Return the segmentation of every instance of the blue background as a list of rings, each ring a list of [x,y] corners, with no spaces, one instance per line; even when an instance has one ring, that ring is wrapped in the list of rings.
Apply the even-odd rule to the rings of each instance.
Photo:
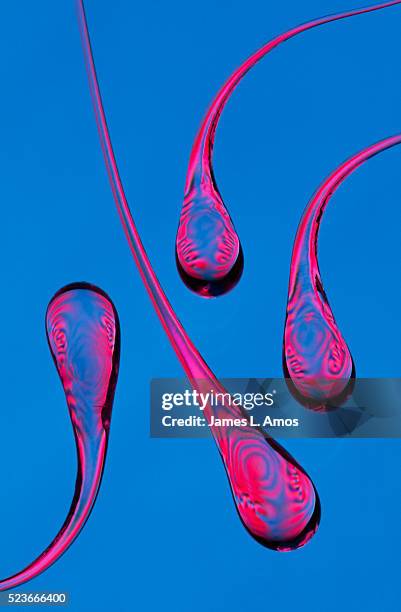
[[[0,25],[1,121],[0,147],[2,231],[1,249],[3,296],[1,305],[2,439],[0,450],[2,481],[0,574],[5,577],[28,563],[48,544],[62,523],[72,496],[75,478],[75,449],[63,393],[46,344],[43,316],[49,299],[59,287],[74,280],[88,280],[107,290],[119,310],[122,329],[122,356],[105,477],[95,510],[79,539],[58,563],[21,590],[69,590],[72,611],[166,610],[186,612],[256,609],[303,610],[393,610],[400,606],[398,550],[401,542],[399,465],[401,453],[399,440],[293,440],[286,445],[315,480],[324,509],[320,529],[308,546],[288,555],[265,550],[248,536],[236,515],[221,461],[211,440],[158,440],[149,438],[149,380],[156,376],[181,376],[181,370],[144,291],[119,224],[102,159],[88,90],[73,2],[4,3]],[[400,28],[401,6],[325,26],[291,40],[270,55],[247,76],[225,109],[216,139],[214,171],[242,241],[246,260],[243,280],[231,294],[217,300],[202,300],[184,288],[175,270],[174,241],[191,143],[206,107],[222,82],[246,56],[274,35],[317,16],[349,8],[349,3],[337,0],[289,0],[282,4],[257,0],[152,1],[143,2],[87,0],[87,12],[104,101],[126,191],[150,258],[185,327],[213,369],[221,376],[280,376],[281,343],[291,245],[302,209],[320,181],[343,160],[366,145],[401,130]],[[401,213],[400,150],[395,148],[370,161],[343,185],[328,208],[320,238],[320,267],[334,313],[352,350],[360,376],[400,376],[399,271]]]

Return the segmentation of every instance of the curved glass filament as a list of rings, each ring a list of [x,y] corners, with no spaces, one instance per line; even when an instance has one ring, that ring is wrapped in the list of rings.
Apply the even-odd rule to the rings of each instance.
[[[99,490],[105,462],[114,393],[118,375],[120,336],[118,315],[110,299],[102,290],[86,283],[76,283],[62,288],[50,301],[46,315],[46,331],[50,350],[65,392],[76,444],[78,465],[75,490],[70,509],[62,526],[51,544],[31,563],[24,569],[10,577],[0,581],[0,591],[16,587],[38,575],[59,559],[79,534],[91,513]]]

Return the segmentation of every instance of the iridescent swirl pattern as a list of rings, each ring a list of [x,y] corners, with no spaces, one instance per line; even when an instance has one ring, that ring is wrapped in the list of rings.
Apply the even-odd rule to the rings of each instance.
[[[184,199],[180,217],[176,240],[176,258],[178,270],[185,284],[193,291],[204,297],[212,297],[226,293],[236,285],[241,276],[243,268],[243,256],[241,244],[233,223],[218,188],[213,168],[213,149],[216,131],[221,114],[227,102],[239,83],[249,70],[269,52],[285,41],[312,28],[338,20],[386,8],[400,3],[400,0],[394,0],[313,20],[291,29],[268,42],[236,69],[216,95],[206,114],[192,147],[186,181]]]
[[[79,534],[91,513],[99,490],[105,462],[114,393],[118,374],[120,337],[118,315],[111,301],[103,291],[86,283],[77,283],[65,287],[58,292],[49,303],[46,316],[46,329],[49,347],[64,389],[76,443],[78,463],[75,491],[69,512],[62,526],[52,542],[39,556],[23,570],[10,577],[0,581],[0,591],[13,588],[33,578],[45,570],[63,554]]]
[[[324,290],[319,268],[317,255],[318,235],[324,212],[329,201],[342,182],[363,163],[373,156],[401,142],[401,135],[395,135],[368,147],[345,162],[328,177],[314,195],[305,209],[297,231],[292,254],[283,347],[283,362],[285,376],[290,378],[296,390],[301,397],[312,402],[311,406],[322,408],[325,403],[342,395],[353,377],[355,369],[350,351],[336,322]]]
[[[299,547],[309,541],[318,527],[320,516],[320,502],[314,486],[308,475],[284,449],[256,427],[234,425],[230,427],[221,427],[212,424],[212,416],[243,419],[244,415],[240,407],[213,406],[209,404],[204,411],[224,464],[238,512],[244,525],[252,536],[267,547],[283,551]],[[142,279],[162,324],[193,388],[201,392],[205,390],[226,393],[191,341],[177,317],[160,284],[150,263],[131,214],[118,171],[99,90],[82,0],[78,0],[78,5],[82,39],[89,80],[100,139],[116,205],[130,247]]]

